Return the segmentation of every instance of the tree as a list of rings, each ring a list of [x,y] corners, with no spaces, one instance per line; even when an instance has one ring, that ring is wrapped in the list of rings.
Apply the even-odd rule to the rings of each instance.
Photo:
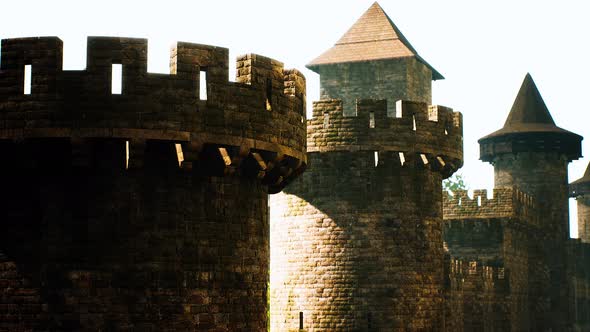
[[[443,181],[442,185],[443,187],[443,191],[452,192],[458,190],[467,190],[468,188],[465,183],[463,175],[459,173],[455,173],[450,177]]]

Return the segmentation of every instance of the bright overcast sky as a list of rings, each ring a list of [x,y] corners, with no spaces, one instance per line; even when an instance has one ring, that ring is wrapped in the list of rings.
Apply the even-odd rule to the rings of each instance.
[[[493,187],[493,167],[478,161],[479,153],[477,139],[501,127],[508,113],[525,74],[530,72],[558,126],[587,137],[583,142],[583,155],[590,155],[590,103],[585,102],[590,92],[590,67],[586,63],[590,57],[589,35],[590,31],[590,1],[584,0],[510,0],[481,1],[465,0],[381,0],[379,3],[420,54],[447,79],[433,83],[433,103],[448,106],[464,114],[465,165],[461,171],[471,189]],[[317,100],[319,94],[318,75],[303,67],[312,59],[333,45],[374,1],[370,0],[224,1],[87,1],[4,1],[0,5],[0,38],[58,35],[64,42],[64,69],[83,69],[85,65],[86,37],[90,35],[140,37],[149,39],[149,71],[166,72],[168,67],[168,49],[176,40],[229,47],[231,58],[244,53],[258,53],[284,62],[286,66],[302,70],[307,78],[308,101]],[[590,158],[586,157],[570,165],[570,181],[581,177]]]

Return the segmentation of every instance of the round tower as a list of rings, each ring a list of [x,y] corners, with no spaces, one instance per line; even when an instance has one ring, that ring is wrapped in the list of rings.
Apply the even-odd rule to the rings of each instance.
[[[585,243],[590,243],[590,163],[585,172],[583,177],[575,181],[570,184],[570,196],[576,198],[578,215],[578,236],[581,241]]]
[[[411,49],[379,5],[375,3],[341,40],[354,40],[349,44],[338,44],[324,54],[332,54],[325,63],[316,59],[309,67],[319,72],[323,92],[321,100],[314,103],[313,116],[308,121],[308,155],[311,165],[300,178],[291,184],[288,190],[271,198],[271,330],[276,331],[295,331],[299,328],[309,331],[378,331],[395,329],[435,331],[442,326],[444,257],[442,234],[442,179],[448,177],[462,165],[462,119],[460,114],[442,106],[429,106],[425,101],[430,99],[431,68],[415,55],[401,58],[396,53],[380,54],[381,49]],[[385,63],[390,72],[402,77],[396,82],[373,79],[360,81],[349,71],[355,66],[368,73]],[[428,87],[428,93],[420,96],[420,101],[402,101],[407,95],[412,80]],[[412,62],[428,75],[420,76],[408,75],[406,64]],[[324,76],[325,70],[335,77],[350,77],[338,92],[339,81],[327,81]],[[355,47],[369,50],[361,61],[349,57]],[[347,105],[354,108],[351,116],[345,114]],[[359,35],[364,31],[373,31],[374,34]],[[327,84],[336,91],[328,93]],[[375,36],[385,36],[383,40],[375,40]]]
[[[491,163],[494,167],[495,187],[511,187],[516,186],[536,199],[539,207],[541,231],[543,238],[530,262],[540,261],[543,267],[539,270],[531,271],[531,276],[542,279],[545,274],[548,280],[531,280],[530,285],[536,289],[530,291],[531,296],[538,298],[531,301],[538,304],[531,310],[532,316],[533,330],[543,330],[551,327],[555,331],[566,331],[568,307],[566,275],[566,241],[569,237],[568,192],[568,163],[581,156],[581,143],[582,137],[556,126],[531,76],[527,73],[503,128],[480,139],[480,159]]]
[[[88,37],[87,68],[81,71],[62,71],[62,42],[56,37],[2,40],[0,80],[0,151],[3,157],[0,175],[3,186],[0,202],[0,317],[0,331],[266,331],[268,327],[269,233],[268,194],[278,192],[305,168],[304,78],[297,70],[283,70],[282,63],[257,55],[239,57],[237,83],[228,82],[228,49],[180,42],[171,53],[171,75],[147,73],[147,41],[143,39]],[[117,67],[123,80],[115,81]]]

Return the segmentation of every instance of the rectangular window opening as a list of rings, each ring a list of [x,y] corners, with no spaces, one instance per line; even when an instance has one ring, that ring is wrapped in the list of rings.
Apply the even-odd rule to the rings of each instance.
[[[402,100],[397,100],[395,104],[395,117],[397,118],[401,118],[402,116],[402,104],[403,106]]]
[[[374,112],[370,112],[369,115],[369,127],[371,128],[375,128],[375,119]]]
[[[377,167],[379,163],[379,153],[378,151],[374,151],[374,167]]]
[[[272,79],[268,78],[267,77],[266,84],[266,110],[268,111],[272,111]]]
[[[413,131],[416,131],[416,122],[415,115],[413,115],[412,118],[413,124],[413,128],[412,126]]]
[[[432,105],[428,106],[428,117],[429,121],[433,121],[438,122],[438,106],[436,105]]]
[[[125,165],[125,169],[128,169],[129,167],[129,141],[127,141],[125,142],[126,156]]]
[[[405,157],[403,152],[399,152],[399,157],[401,166],[403,166],[405,162]]]
[[[200,70],[199,75],[199,99],[202,100],[207,100],[208,96],[207,95],[207,71],[205,70]]]
[[[304,325],[303,322],[303,312],[299,312],[299,329],[302,330],[303,330],[304,327],[302,326]]]
[[[426,165],[429,163],[428,160],[428,159],[425,154],[420,154],[423,164]]]
[[[30,65],[25,65],[24,68],[24,89],[23,93],[26,95],[30,95],[31,94],[32,76],[32,66]]]
[[[219,147],[218,150],[224,162],[225,166],[230,166],[231,164],[231,158],[226,148],[222,147]]]
[[[481,206],[482,202],[481,196],[478,196],[477,199],[477,205],[480,206]]]
[[[111,93],[114,94],[121,94],[122,92],[122,64],[112,64],[112,74],[111,89]]]
[[[329,114],[330,113],[326,112],[324,114],[323,124],[323,128],[326,129],[329,127]]]
[[[183,152],[181,144],[175,144],[175,148],[176,150],[178,163],[179,167],[181,167],[184,160]]]

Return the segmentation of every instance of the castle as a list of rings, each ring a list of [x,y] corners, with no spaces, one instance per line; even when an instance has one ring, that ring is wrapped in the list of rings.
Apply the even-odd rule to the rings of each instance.
[[[464,190],[439,196],[441,179],[449,176],[462,165],[462,115],[442,106],[431,106],[431,81],[444,78],[419,55],[379,5],[374,3],[334,46],[312,61],[307,67],[319,73],[321,100],[314,103],[313,117],[307,121],[309,168],[283,192],[271,197],[271,331],[289,331],[299,326],[309,331],[569,331],[590,329],[588,318],[588,245],[569,238],[567,164],[581,156],[581,137],[556,126],[530,75],[526,76],[503,128],[480,139],[480,158],[494,165],[495,188],[491,199],[485,190],[475,190],[472,198]],[[586,177],[572,184],[572,195],[579,195],[580,229],[587,230],[589,170]]]
[[[486,191],[443,193],[441,183],[463,165],[463,115],[445,106],[431,105],[431,81],[444,78],[418,53],[376,2],[334,46],[307,65],[320,75],[321,99],[314,103],[313,116],[305,122],[305,78],[297,69],[285,70],[279,61],[253,54],[238,57],[236,82],[228,82],[228,49],[180,42],[171,51],[169,75],[147,73],[147,43],[146,39],[89,37],[86,70],[63,71],[61,39],[51,37],[2,40],[0,71],[0,150],[3,156],[0,243],[0,331],[322,331],[570,331],[590,329],[590,165],[584,177],[568,186],[567,163],[581,156],[581,136],[557,127],[531,77],[526,77],[503,127],[480,140],[480,158],[494,166],[496,187],[491,198]],[[569,239],[567,199],[577,197],[581,239]],[[122,70],[121,90],[115,88],[113,71]]]

